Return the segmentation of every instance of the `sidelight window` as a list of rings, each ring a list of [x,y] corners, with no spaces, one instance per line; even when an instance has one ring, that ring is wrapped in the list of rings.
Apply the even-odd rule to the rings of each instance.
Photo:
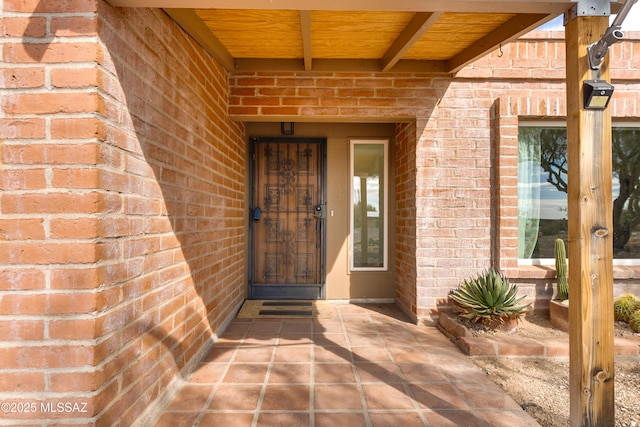
[[[351,140],[351,181],[350,250],[351,270],[387,270],[388,200],[387,194],[388,176],[388,140]]]

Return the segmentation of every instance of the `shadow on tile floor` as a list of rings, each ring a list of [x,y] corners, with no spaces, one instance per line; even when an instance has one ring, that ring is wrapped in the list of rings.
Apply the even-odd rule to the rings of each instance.
[[[159,427],[202,426],[326,426],[347,425],[351,427],[400,425],[404,427],[418,426],[521,427],[539,425],[446,338],[435,327],[413,324],[395,304],[331,304],[333,315],[330,319],[235,319],[196,370],[189,378],[155,425]]]

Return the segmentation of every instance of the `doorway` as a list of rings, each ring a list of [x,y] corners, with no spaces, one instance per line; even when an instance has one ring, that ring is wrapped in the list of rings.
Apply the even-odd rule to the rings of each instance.
[[[325,299],[326,183],[326,139],[251,138],[251,195],[249,299]]]

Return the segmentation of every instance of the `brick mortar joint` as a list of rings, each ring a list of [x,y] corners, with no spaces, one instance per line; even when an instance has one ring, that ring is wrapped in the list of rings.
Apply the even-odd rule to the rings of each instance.
[[[50,347],[81,347],[94,348],[97,343],[97,339],[81,339],[77,340],[44,338],[43,340],[32,340],[10,341],[1,341],[3,344],[3,348],[27,348]],[[67,370],[74,373],[77,369],[83,367],[73,367],[71,368],[42,368],[47,370],[54,369]],[[85,365],[87,370],[88,369],[92,368],[92,365]]]
[[[18,11],[8,10],[4,7],[0,1],[0,11],[2,11],[4,17],[18,17],[22,18],[41,17],[88,17],[95,18],[99,16],[98,11],[88,11],[80,12],[76,11],[70,12],[57,12],[51,11],[47,12],[27,11]]]
[[[96,316],[95,315],[96,311],[89,314],[85,313],[71,314],[33,314],[25,315],[27,314],[13,315],[3,314],[3,321],[30,322],[40,322],[38,321],[47,322],[70,321],[78,320],[80,321],[95,320]],[[33,340],[31,341],[49,342],[49,338],[45,338],[42,340]],[[0,291],[0,295],[6,292],[4,291]],[[75,293],[75,290],[74,290],[68,293]],[[38,295],[44,294],[41,291]],[[8,342],[6,341],[0,341],[1,342]],[[95,292],[94,288],[93,292]]]
[[[98,396],[100,392],[96,391],[86,392],[53,391],[47,391],[27,392],[23,391],[19,392],[0,392],[0,400],[6,401],[11,400],[21,400],[19,401],[34,400],[38,401],[53,399],[63,400],[61,398],[78,399],[92,399]],[[45,371],[46,374],[53,373],[51,374],[60,373],[67,373],[65,372],[53,372]],[[92,371],[86,372],[91,373]]]
[[[100,94],[99,88],[97,86],[85,87],[53,87],[49,81],[48,85],[39,87],[29,88],[15,87],[17,88],[3,88],[7,95],[55,95],[78,94]],[[40,117],[61,116],[63,117],[68,116],[72,117],[79,116],[87,116],[94,115],[95,117],[96,112],[91,112],[81,111],[79,112],[72,112],[68,113],[64,112],[56,113],[13,113],[9,116],[29,116]]]
[[[5,146],[14,146],[27,145],[36,147],[40,146],[81,145],[99,144],[105,142],[97,138],[83,138],[73,139],[65,138],[53,139],[49,136],[48,138],[17,138],[5,139],[1,142]],[[73,114],[66,113],[64,114],[48,114],[44,115],[32,114],[25,114],[5,116],[3,120],[41,119],[46,125],[48,134],[50,135],[51,119],[93,119],[96,115],[83,113]],[[19,164],[5,163],[2,165],[12,165],[30,167],[30,164]]]
[[[46,44],[48,45],[56,43],[73,45],[79,43],[89,43],[99,45],[100,39],[98,35],[80,35],[58,36],[49,32],[43,37],[25,37],[27,36],[19,37],[5,37],[3,43],[8,44]]]

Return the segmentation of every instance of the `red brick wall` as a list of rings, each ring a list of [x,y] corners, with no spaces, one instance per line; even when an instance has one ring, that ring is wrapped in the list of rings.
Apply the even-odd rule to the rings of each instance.
[[[519,266],[517,258],[517,127],[520,120],[543,118],[564,119],[565,112],[563,32],[532,32],[521,40],[507,45],[462,70],[454,77],[419,74],[363,73],[239,73],[231,78],[230,116],[239,120],[380,121],[405,123],[411,120],[415,128],[415,160],[406,161],[405,125],[399,125],[397,139],[396,190],[404,194],[398,194],[397,293],[399,302],[410,312],[422,317],[430,315],[435,309],[449,306],[446,297],[450,289],[466,278],[490,266],[496,266],[520,283],[523,292],[544,302],[551,297],[550,269]],[[611,52],[613,82],[617,89],[610,107],[614,118],[640,118],[637,93],[640,77],[637,73],[640,63],[635,51],[640,50],[640,33],[628,33],[624,43],[614,45]],[[639,278],[639,268],[617,268],[618,285],[627,286],[629,278]],[[408,190],[406,181],[415,179],[415,189]],[[406,201],[415,201],[415,208],[407,209]],[[406,232],[415,223],[413,236]],[[405,194],[414,190],[414,199]]]
[[[102,52],[97,43],[81,39],[76,45],[62,44],[74,26],[81,25],[89,38],[95,37],[97,26],[95,2],[84,2],[69,11],[67,2],[30,2],[4,0],[2,51],[3,61],[0,124],[1,152],[0,191],[0,401],[19,404],[15,409],[21,413],[1,413],[0,418],[9,420],[59,418],[65,416],[41,411],[58,402],[77,404],[76,418],[88,418],[96,413],[95,394],[100,382],[96,379],[95,368],[98,349],[93,345],[95,321],[92,315],[99,307],[97,262],[105,256],[99,243],[98,217],[104,210],[119,207],[118,199],[98,190],[96,166],[99,162],[102,127],[94,112],[100,108],[100,97],[95,88],[75,89],[61,76],[63,57],[68,55],[69,61],[95,65]],[[53,35],[59,35],[61,39],[51,42]],[[35,6],[40,14],[32,16]]]
[[[419,317],[428,316],[441,304],[445,304],[448,291],[468,275],[489,265],[491,248],[490,227],[491,206],[490,113],[495,94],[483,85],[436,76],[380,73],[342,74],[313,73],[297,76],[291,73],[236,74],[231,80],[230,114],[234,117],[243,118],[259,116],[268,119],[285,114],[303,117],[307,120],[399,121],[412,123],[398,127],[396,187],[402,194],[397,194],[398,227],[397,298],[407,311]],[[310,101],[307,87],[321,87],[320,100]]]
[[[129,425],[170,388],[173,378],[208,346],[245,294],[245,146],[243,126],[229,119],[382,122],[397,122],[396,180],[398,301],[411,313],[424,317],[446,302],[447,291],[466,277],[493,264],[505,269],[531,296],[550,295],[546,270],[518,266],[514,253],[514,221],[517,216],[514,147],[519,119],[564,116],[564,46],[548,33],[534,33],[526,40],[507,45],[452,77],[423,74],[363,73],[245,73],[231,76],[229,93],[226,73],[158,9],[112,9],[101,0],[54,1],[4,0],[0,105],[1,170],[0,175],[0,354],[0,399],[36,404],[38,412],[20,417],[42,420],[67,417],[88,425]],[[638,36],[631,35],[611,50],[615,94],[611,109],[615,118],[638,118]],[[42,414],[40,403],[75,402],[87,413]],[[638,279],[638,269],[615,270],[626,288]]]
[[[518,123],[523,120],[550,119],[563,120],[566,112],[564,61],[565,49],[562,32],[533,32],[521,40],[503,47],[502,52],[496,51],[461,71],[458,76],[473,82],[489,82],[495,100],[492,110],[492,130],[494,134],[493,188],[499,190],[494,196],[494,207],[495,223],[492,263],[508,275],[534,305],[535,309],[546,310],[554,289],[554,269],[545,267],[518,265],[517,254],[517,147]],[[624,43],[614,45],[609,51],[612,81],[616,89],[610,108],[614,120],[630,120],[640,123],[640,112],[637,99],[640,77],[637,71],[640,62],[634,52],[640,51],[640,33],[626,33]],[[628,291],[637,292],[640,288],[640,267],[614,266],[615,296]]]
[[[419,316],[428,316],[433,309],[445,303],[447,293],[469,274],[489,265],[491,244],[490,231],[491,204],[490,121],[491,92],[481,85],[465,82],[451,81],[434,113],[427,119],[418,120],[418,125],[424,121],[423,131],[418,142],[417,158],[418,170],[417,226],[418,252],[417,258],[418,268],[417,287]]]
[[[180,371],[206,349],[245,295],[245,155],[244,128],[227,118],[227,73],[160,11],[144,9],[113,9],[101,1],[56,2],[5,0],[3,22],[4,27],[1,108],[0,247],[0,400],[36,404],[36,413],[9,416],[16,419],[72,419],[85,425],[131,425],[170,385]],[[40,402],[71,402],[88,411],[68,414],[44,412]]]
[[[417,313],[416,286],[416,176],[415,160],[416,156],[416,131],[415,122],[397,124],[395,135],[395,161],[396,235],[396,258],[395,262],[396,272],[396,297],[397,301],[407,313],[415,317]]]

